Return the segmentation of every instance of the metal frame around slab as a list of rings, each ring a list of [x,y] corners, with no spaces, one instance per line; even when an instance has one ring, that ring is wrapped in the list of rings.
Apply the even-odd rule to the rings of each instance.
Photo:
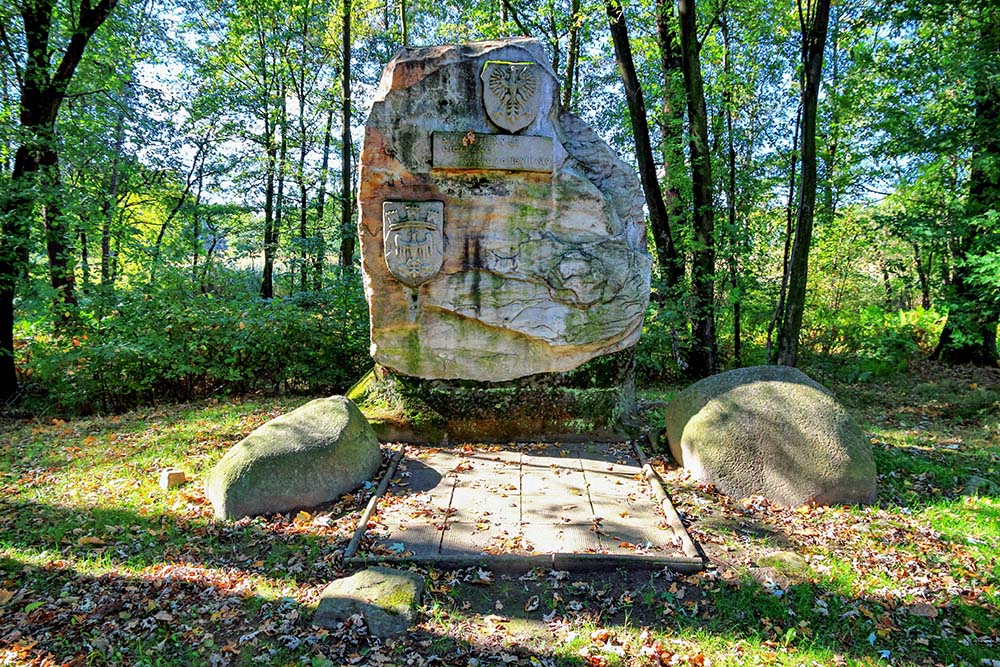
[[[681,540],[685,557],[668,557],[633,554],[565,553],[527,554],[477,554],[445,555],[441,554],[413,555],[355,556],[361,541],[380,498],[384,495],[406,448],[406,444],[401,444],[390,462],[385,474],[357,524],[354,535],[344,554],[343,561],[345,565],[356,566],[411,564],[452,569],[459,569],[476,566],[507,572],[525,572],[535,568],[574,571],[588,571],[612,568],[649,569],[667,568],[681,574],[691,574],[705,570],[705,560],[700,554],[664,489],[662,481],[634,441],[633,447],[642,466],[644,474],[658,500],[670,527]]]

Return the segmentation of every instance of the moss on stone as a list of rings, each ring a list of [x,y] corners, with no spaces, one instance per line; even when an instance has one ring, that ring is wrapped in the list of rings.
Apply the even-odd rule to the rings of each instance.
[[[428,380],[400,375],[378,366],[368,374],[349,393],[366,415],[381,439],[429,442],[472,440],[477,442],[529,440],[615,439],[628,436],[635,423],[635,401],[632,350],[586,364],[573,372],[538,375],[501,383],[491,383],[461,380]]]

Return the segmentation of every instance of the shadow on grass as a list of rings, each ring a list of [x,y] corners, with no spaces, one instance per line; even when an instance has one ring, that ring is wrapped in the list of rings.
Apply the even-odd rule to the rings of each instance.
[[[713,664],[840,664],[840,659],[869,665],[889,656],[894,664],[915,665],[942,662],[976,664],[995,655],[993,644],[997,631],[996,610],[971,602],[955,602],[935,619],[913,616],[902,610],[900,601],[877,595],[859,597],[843,596],[818,583],[802,582],[781,589],[765,585],[749,577],[728,582],[706,578],[675,578],[668,575],[618,571],[587,575],[578,574],[560,581],[542,575],[539,581],[501,580],[489,587],[464,584],[444,594],[435,593],[432,607],[446,624],[464,628],[468,618],[504,614],[503,631],[528,646],[546,643],[554,654],[571,658],[582,649],[593,655],[612,655],[614,642],[599,641],[606,629],[620,644],[624,636],[628,655],[635,657],[640,650],[639,630],[645,628],[662,636],[661,644],[679,657],[675,664],[699,664],[686,662],[683,656],[719,651],[711,657]],[[561,619],[575,619],[560,635]],[[546,622],[547,614],[555,614],[554,624]]]
[[[29,501],[0,500],[0,547],[22,551],[51,554],[55,559],[89,561],[107,566],[139,570],[167,563],[188,563],[213,568],[240,568],[246,571],[302,583],[321,577],[338,577],[341,571],[336,564],[351,535],[350,531],[319,528],[314,532],[290,529],[295,526],[284,521],[279,528],[271,528],[261,518],[250,522],[226,523],[169,514],[141,514],[130,510],[99,507],[83,508],[53,506]]]
[[[136,665],[253,664],[253,657],[272,665],[308,660],[318,665],[344,664],[346,655],[360,656],[374,647],[356,627],[328,633],[310,626],[311,603],[326,580],[344,575],[335,556],[350,535],[287,534],[258,524],[235,525],[98,508],[81,510],[22,502],[0,501],[1,546],[10,556],[0,561],[0,588],[13,592],[0,621],[0,650],[39,662],[49,653],[64,661]],[[482,665],[505,664],[503,654],[546,665],[589,665],[579,651],[598,657],[616,645],[590,639],[590,629],[601,627],[626,640],[630,652],[641,650],[635,630],[645,626],[680,643],[665,645],[679,655],[706,645],[736,656],[741,650],[832,664],[838,656],[873,662],[886,652],[899,664],[912,665],[941,661],[975,664],[995,656],[998,610],[982,601],[955,596],[934,619],[907,614],[898,599],[883,595],[845,596],[824,583],[800,582],[778,589],[749,578],[725,581],[707,575],[684,578],[619,571],[575,575],[560,582],[538,572],[537,580],[499,579],[488,588],[465,583],[448,589],[433,586],[428,603],[431,621],[402,643],[382,649],[392,655],[448,653],[444,664],[465,664],[475,655]],[[569,620],[578,638],[556,643],[546,613]],[[509,619],[493,637],[487,618],[503,613]],[[450,574],[438,573],[431,581],[448,582]]]
[[[0,623],[0,655],[19,658],[12,664],[40,664],[47,655],[69,664],[189,665],[311,664],[327,667],[378,654],[392,658],[437,655],[441,665],[467,665],[473,657],[481,666],[516,664],[576,666],[598,664],[587,656],[606,656],[612,664],[637,664],[614,659],[616,650],[633,658],[653,640],[640,640],[638,630],[645,627],[660,637],[658,645],[680,657],[677,665],[696,653],[718,651],[714,664],[745,664],[756,659],[834,664],[843,659],[868,665],[888,656],[897,665],[933,664],[942,661],[972,665],[993,658],[995,649],[981,637],[996,630],[995,611],[973,603],[955,603],[934,620],[891,613],[897,603],[879,596],[845,598],[813,583],[794,584],[780,594],[750,579],[728,582],[683,579],[621,571],[568,577],[557,582],[542,572],[536,581],[499,579],[488,588],[465,583],[426,598],[429,621],[400,640],[381,644],[352,624],[329,632],[312,626],[309,596],[272,596],[244,584],[233,571],[174,572],[160,576],[89,575],[57,562],[41,568],[9,557],[0,561],[0,577],[18,587]],[[537,609],[524,611],[534,595],[540,599]],[[457,573],[437,573],[436,582],[446,581]],[[362,664],[379,664],[392,660],[356,661]]]

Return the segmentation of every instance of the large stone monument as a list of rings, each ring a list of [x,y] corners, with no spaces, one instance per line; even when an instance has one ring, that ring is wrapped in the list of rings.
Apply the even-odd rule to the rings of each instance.
[[[602,401],[609,415],[590,430],[610,429],[627,409],[631,348],[638,341],[648,301],[650,266],[646,245],[642,195],[635,175],[582,120],[560,108],[558,84],[539,42],[525,38],[403,50],[386,66],[366,127],[360,165],[359,222],[364,280],[371,318],[371,349],[377,372],[354,391],[379,429],[376,406],[411,426],[429,411],[440,430],[462,438],[461,420],[472,425],[469,437],[507,439],[518,437],[518,429],[497,431],[498,422],[520,422],[525,438],[576,430],[587,436],[586,409],[597,410]],[[593,390],[581,405],[576,389]]]

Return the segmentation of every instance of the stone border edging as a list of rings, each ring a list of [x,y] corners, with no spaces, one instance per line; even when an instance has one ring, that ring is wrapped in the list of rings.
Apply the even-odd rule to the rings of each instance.
[[[663,482],[651,465],[637,442],[633,442],[633,448],[643,468],[643,472],[651,486],[664,513],[666,519],[671,528],[681,539],[683,551],[688,558],[696,559],[704,565],[704,559],[690,536],[664,488]]]
[[[667,568],[681,574],[692,574],[706,569],[702,558],[667,557],[644,555],[584,553],[547,553],[543,554],[468,554],[408,556],[378,556],[345,558],[344,565],[355,566],[388,565],[419,565],[452,569],[461,569],[477,566],[503,572],[524,572],[537,568],[572,571],[604,570],[610,567],[623,567],[633,569],[656,569]]]
[[[405,445],[400,444],[389,464],[379,485],[367,505],[365,511],[359,520],[353,537],[345,551],[343,557],[345,561],[351,560],[358,549],[368,523],[380,498],[385,494],[397,466],[405,451]]]

